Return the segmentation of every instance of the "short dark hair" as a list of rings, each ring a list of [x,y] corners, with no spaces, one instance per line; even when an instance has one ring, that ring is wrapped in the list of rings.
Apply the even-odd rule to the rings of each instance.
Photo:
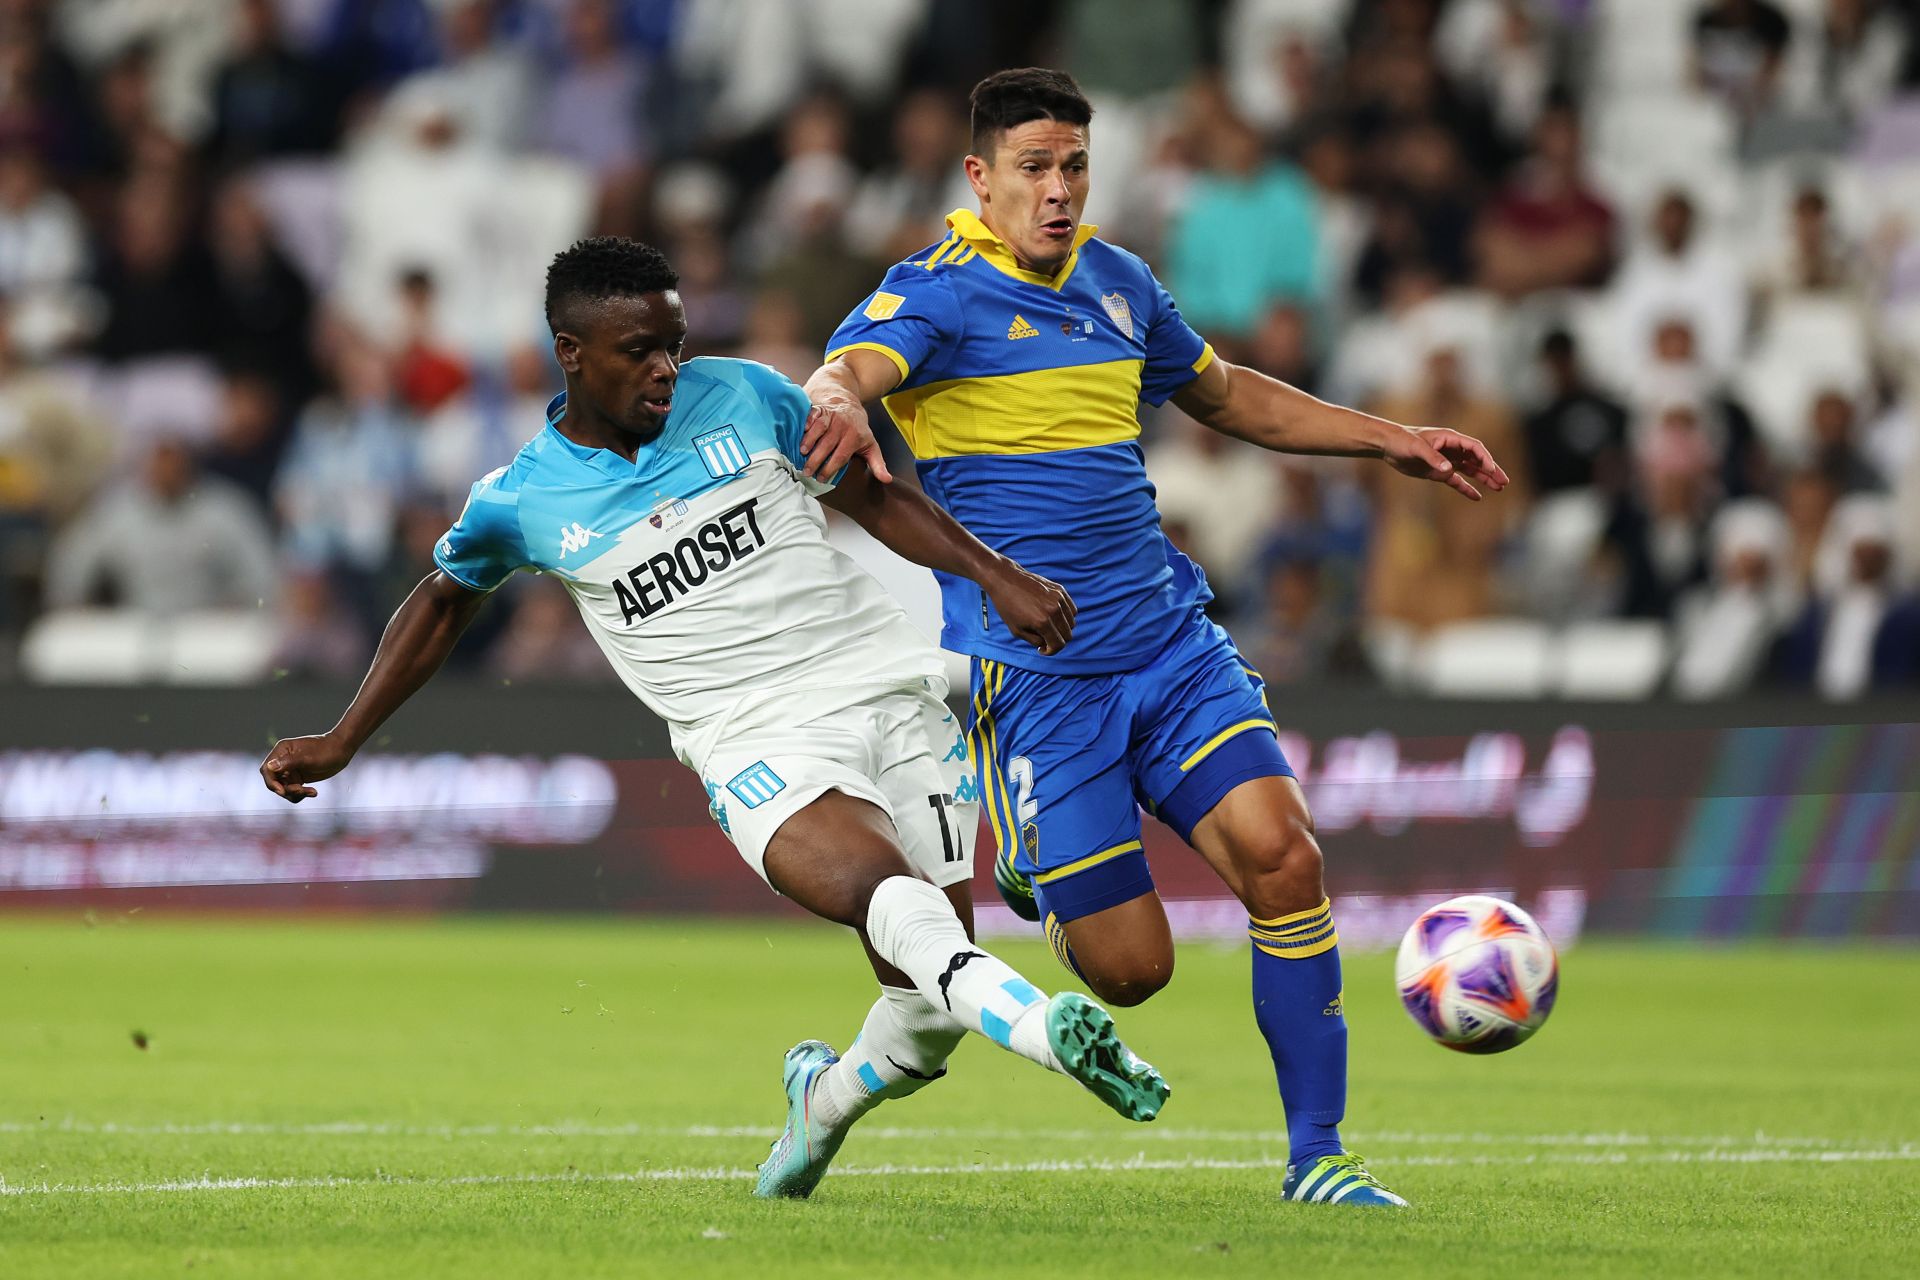
[[[550,328],[559,332],[562,314],[581,304],[617,297],[631,297],[677,289],[678,275],[659,248],[617,235],[581,239],[554,257],[546,276],[545,314]]]
[[[1025,123],[1045,119],[1084,127],[1089,125],[1094,109],[1072,76],[1063,71],[1047,68],[1031,67],[999,71],[977,82],[970,96],[971,118],[971,144],[974,154],[990,158],[998,134]]]

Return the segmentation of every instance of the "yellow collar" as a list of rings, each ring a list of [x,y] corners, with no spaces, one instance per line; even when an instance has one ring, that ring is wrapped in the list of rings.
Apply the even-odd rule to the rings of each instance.
[[[1017,279],[1057,291],[1062,288],[1077,264],[1080,249],[1097,231],[1097,225],[1082,223],[1077,229],[1073,249],[1065,263],[1054,275],[1050,276],[1021,268],[1012,250],[975,212],[963,208],[954,210],[946,219],[946,224],[964,239],[974,244],[980,257],[1005,274]]]

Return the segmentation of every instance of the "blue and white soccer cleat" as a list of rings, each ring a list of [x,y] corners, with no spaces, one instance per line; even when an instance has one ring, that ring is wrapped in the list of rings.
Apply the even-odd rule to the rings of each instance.
[[[1409,1202],[1387,1189],[1365,1166],[1361,1158],[1349,1152],[1317,1158],[1306,1166],[1289,1165],[1282,1191],[1282,1199],[1305,1202],[1385,1207],[1409,1207]]]
[[[829,1133],[812,1117],[812,1097],[821,1073],[840,1059],[830,1046],[818,1040],[805,1040],[788,1050],[783,1059],[783,1084],[788,1100],[788,1117],[784,1131],[773,1144],[769,1155],[760,1165],[754,1195],[764,1198],[807,1198],[822,1179],[850,1127]]]
[[[1053,995],[1045,1010],[1048,1045],[1065,1072],[1124,1118],[1140,1122],[1153,1121],[1171,1092],[1159,1071],[1130,1051],[1117,1035],[1110,1015],[1098,1004],[1080,993],[1066,992]]]

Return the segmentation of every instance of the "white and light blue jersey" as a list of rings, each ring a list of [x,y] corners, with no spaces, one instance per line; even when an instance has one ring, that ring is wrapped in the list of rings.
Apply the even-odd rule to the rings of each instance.
[[[941,658],[876,581],[827,541],[825,517],[814,497],[831,487],[800,475],[800,441],[810,406],[804,392],[779,372],[750,361],[701,357],[682,365],[665,428],[630,461],[611,451],[577,445],[557,431],[566,397],[549,404],[546,425],[507,465],[477,482],[458,521],[435,547],[440,571],[475,590],[491,591],[519,568],[552,574],[565,584],[594,638],[628,686],[671,726],[678,755],[694,768],[721,728],[748,729],[761,722],[789,724],[859,701],[877,687],[944,687]]]

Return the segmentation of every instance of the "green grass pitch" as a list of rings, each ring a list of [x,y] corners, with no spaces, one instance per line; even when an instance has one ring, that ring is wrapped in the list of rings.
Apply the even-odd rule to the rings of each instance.
[[[1174,1084],[1159,1122],[1129,1126],[1073,1087],[977,1040],[962,1047],[947,1081],[869,1116],[812,1203],[755,1202],[747,1178],[782,1118],[779,1054],[808,1034],[845,1044],[871,997],[855,947],[837,930],[779,924],[518,920],[403,922],[167,921],[134,917],[0,919],[0,1276],[901,1276],[1554,1275],[1912,1276],[1920,1250],[1919,953],[1895,949],[1583,945],[1564,956],[1560,1009],[1535,1041],[1491,1060],[1453,1055],[1425,1042],[1395,1004],[1385,955],[1348,959],[1353,1071],[1349,1140],[1416,1208],[1390,1214],[1279,1204],[1280,1110],[1248,1007],[1242,949],[1187,946],[1172,988],[1143,1009],[1119,1011],[1121,1030]],[[1046,988],[1064,984],[1041,945],[996,947]]]

